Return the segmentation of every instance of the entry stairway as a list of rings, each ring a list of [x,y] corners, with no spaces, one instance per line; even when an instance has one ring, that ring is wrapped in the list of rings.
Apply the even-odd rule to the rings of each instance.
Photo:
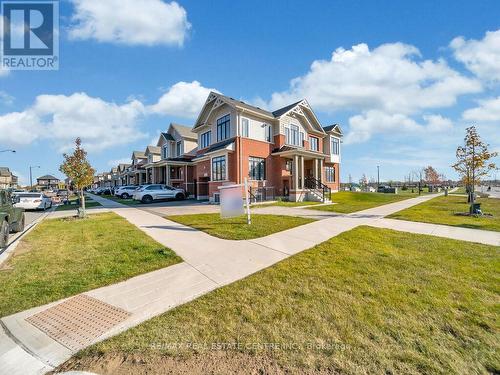
[[[310,201],[314,201],[326,203],[331,203],[331,188],[324,184],[319,180],[312,177],[307,177],[305,180],[306,195],[307,193],[306,199]]]

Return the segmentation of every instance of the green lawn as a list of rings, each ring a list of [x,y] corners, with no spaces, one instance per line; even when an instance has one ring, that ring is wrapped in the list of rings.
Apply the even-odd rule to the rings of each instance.
[[[331,211],[341,213],[350,213],[363,210],[374,207],[407,199],[413,195],[408,194],[394,194],[374,193],[341,191],[343,192],[332,193],[331,200],[336,204],[328,205],[323,205],[315,207],[311,207],[310,209],[326,211]],[[415,193],[414,196],[418,196]]]
[[[44,221],[25,237],[17,247],[15,255],[5,264],[0,269],[0,316],[4,316],[92,289],[124,280],[136,275],[178,263],[182,260],[170,250],[155,241],[121,217],[113,213],[91,215],[88,219],[53,219]]]
[[[472,217],[456,215],[459,213],[466,213],[469,209],[467,202],[467,197],[449,195],[448,197],[438,197],[418,205],[390,215],[389,218],[448,225],[476,229],[500,231],[500,199],[488,198],[480,198],[476,201],[481,204],[482,211],[486,214],[492,214],[493,216]]]
[[[56,211],[60,211],[75,210],[79,208],[78,204],[77,206],[76,203],[76,198],[77,200],[76,196],[75,198],[69,200],[74,203],[70,204],[60,205],[56,207]],[[90,198],[86,197],[85,202],[86,208],[98,207],[102,206],[101,204],[95,201]]]
[[[500,285],[500,248],[433,237],[365,227],[359,227],[244,279],[219,289],[83,351],[65,367],[98,371],[111,362],[115,364],[108,374],[127,366],[129,373],[143,373],[153,365],[158,373],[179,373],[191,367],[202,366],[206,373],[242,372],[265,373],[301,373],[307,371],[348,374],[476,374],[496,373],[500,371],[499,309]]]
[[[270,203],[255,204],[250,207],[255,208],[257,208],[274,206],[287,207],[293,207],[310,206],[319,204],[322,202],[315,202],[309,201],[297,202],[281,201],[278,201]]]
[[[308,223],[315,221],[312,219],[288,216],[268,215],[251,214],[252,221],[251,225],[247,225],[246,216],[225,219],[221,219],[217,212],[212,214],[205,214],[183,215],[168,216],[167,219],[201,230],[213,236],[225,239],[236,240],[251,239],[265,236]]]

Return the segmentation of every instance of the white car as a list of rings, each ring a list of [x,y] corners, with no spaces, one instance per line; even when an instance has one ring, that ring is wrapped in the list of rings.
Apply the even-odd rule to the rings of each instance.
[[[25,192],[23,193],[15,193],[16,197],[19,197],[19,202],[15,204],[15,207],[23,208],[26,210],[45,210],[52,207],[52,200],[48,197],[42,193],[32,192]]]
[[[127,199],[132,197],[134,195],[134,191],[140,188],[140,186],[137,186],[131,185],[129,186],[121,186],[116,188],[114,194],[114,195],[123,199]]]
[[[182,189],[176,188],[170,186],[157,184],[143,186],[134,192],[133,199],[140,201],[143,203],[151,203],[156,200],[175,199],[181,200],[186,198],[187,196],[186,192]]]

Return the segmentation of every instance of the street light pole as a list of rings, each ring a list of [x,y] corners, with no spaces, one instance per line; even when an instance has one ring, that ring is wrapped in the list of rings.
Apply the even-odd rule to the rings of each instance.
[[[33,186],[32,181],[32,169],[35,168],[40,168],[40,166],[29,166],[30,176],[30,189],[31,191]]]
[[[380,185],[380,166],[377,165],[377,191]]]

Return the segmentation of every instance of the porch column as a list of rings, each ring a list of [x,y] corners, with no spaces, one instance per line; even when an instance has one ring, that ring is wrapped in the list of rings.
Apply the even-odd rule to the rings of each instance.
[[[170,185],[170,180],[169,165],[165,165],[165,180],[167,185]]]
[[[299,178],[298,173],[299,175],[299,170],[298,155],[294,155],[293,172],[293,189],[295,190],[299,189]]]
[[[320,159],[319,162],[319,178],[318,178],[321,183],[322,181],[323,165],[323,159]]]
[[[313,162],[313,175],[314,179],[318,180],[318,159],[315,158]]]
[[[305,183],[304,163],[304,156],[300,156],[301,160],[301,174],[300,172],[301,178],[301,189],[304,189]]]

